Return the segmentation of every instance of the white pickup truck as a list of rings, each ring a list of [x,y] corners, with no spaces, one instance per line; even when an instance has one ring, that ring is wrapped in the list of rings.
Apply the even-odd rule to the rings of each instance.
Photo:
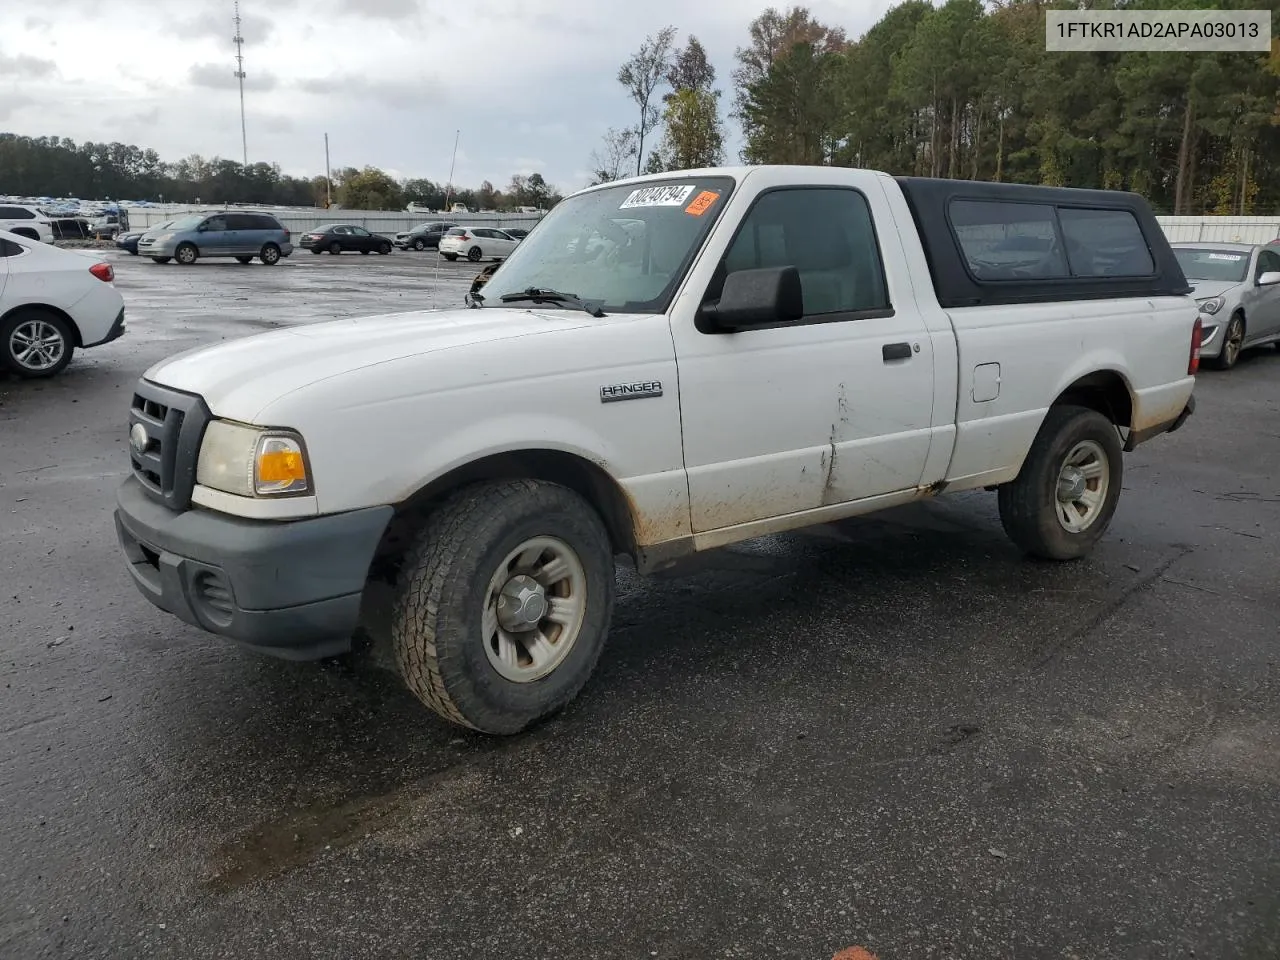
[[[372,583],[391,584],[395,598],[389,637],[402,678],[422,701],[450,721],[494,734],[512,734],[561,708],[579,692],[599,659],[612,617],[615,557],[630,555],[642,573],[736,541],[905,504],[951,490],[996,489],[1005,531],[1027,554],[1062,561],[1083,556],[1108,528],[1121,491],[1122,451],[1179,426],[1192,411],[1201,322],[1186,279],[1146,203],[1131,193],[905,178],[860,169],[788,167],[708,168],[589,187],[558,204],[460,309],[404,313],[292,327],[186,353],[156,365],[138,382],[130,413],[131,475],[117,492],[116,529],[137,586],[151,602],[190,623],[280,658],[315,659],[348,651]]]

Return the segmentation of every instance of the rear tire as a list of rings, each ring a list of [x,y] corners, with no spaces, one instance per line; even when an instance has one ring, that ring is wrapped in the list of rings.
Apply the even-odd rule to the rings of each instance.
[[[266,244],[261,250],[259,256],[264,265],[272,266],[277,264],[281,257],[281,252],[278,246],[274,244]]]
[[[165,264],[169,263],[172,258],[165,256],[154,256],[150,258],[156,263],[161,264]]]
[[[1246,331],[1244,315],[1235,312],[1229,320],[1223,332],[1223,340],[1219,355],[1211,360],[1210,364],[1214,369],[1223,370],[1229,370],[1236,366],[1241,352]]]
[[[361,255],[367,255],[371,252],[367,249],[361,249],[360,251]]]
[[[614,585],[612,548],[605,527],[591,505],[571,490],[545,482],[517,480],[481,484],[458,491],[431,513],[405,559],[392,622],[392,644],[401,675],[414,695],[447,721],[495,735],[512,735],[558,712],[578,694],[598,663],[612,616]]]
[[[481,248],[477,246],[473,246],[467,253],[468,260],[472,262],[479,262],[482,258],[483,254]]]
[[[242,264],[249,264],[253,260],[253,256],[237,256],[235,259]]]
[[[329,245],[328,250],[331,255],[339,255],[342,251],[342,247],[340,243],[335,241]]]
[[[178,263],[185,266],[193,265],[198,258],[199,253],[196,247],[187,241],[178,246],[175,252],[175,257]]]
[[[1015,481],[999,486],[998,499],[1001,522],[1010,539],[1027,554],[1043,559],[1060,561],[1076,559],[1087,554],[1108,529],[1118,503],[1123,478],[1122,447],[1117,429],[1109,419],[1092,409],[1071,405],[1052,406]]]
[[[16,311],[0,324],[0,365],[23,379],[35,379],[51,377],[65,369],[72,357],[75,339],[71,325],[61,317],[49,311],[37,308],[24,308]]]

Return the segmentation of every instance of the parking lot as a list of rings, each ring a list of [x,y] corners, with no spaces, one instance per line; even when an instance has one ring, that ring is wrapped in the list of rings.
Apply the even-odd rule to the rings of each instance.
[[[817,958],[860,944],[882,960],[906,958],[1276,958],[1280,948],[1280,350],[1247,353],[1233,372],[1200,376],[1197,414],[1179,431],[1126,457],[1125,490],[1113,528],[1091,559],[1067,566],[1026,562],[1003,536],[992,493],[964,494],[706,555],[676,574],[642,580],[621,572],[615,626],[596,676],[564,715],[526,735],[498,741],[444,726],[389,676],[356,659],[297,665],[256,657],[161,613],[139,596],[124,567],[111,522],[114,489],[127,472],[125,418],[133,381],[152,363],[178,351],[287,324],[459,304],[478,266],[423,254],[313,256],[299,251],[276,267],[209,261],[185,268],[112,253],[130,324],[123,340],[82,354],[48,383],[0,378],[0,811],[0,957],[52,957]]]

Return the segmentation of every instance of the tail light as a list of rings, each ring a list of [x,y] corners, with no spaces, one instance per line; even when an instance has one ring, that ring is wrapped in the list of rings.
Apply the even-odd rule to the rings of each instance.
[[[1193,325],[1188,368],[1188,375],[1195,375],[1198,371],[1202,341],[1202,322],[1198,316]]]
[[[285,242],[289,242],[291,239],[291,233],[286,227],[283,231],[283,238]]]
[[[104,262],[94,263],[89,269],[89,272],[102,281],[110,283],[114,280],[114,270],[111,264]]]

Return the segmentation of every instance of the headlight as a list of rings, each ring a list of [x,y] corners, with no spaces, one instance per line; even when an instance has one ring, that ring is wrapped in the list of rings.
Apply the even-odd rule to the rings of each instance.
[[[309,475],[301,437],[289,431],[256,428],[224,421],[213,421],[206,429],[197,464],[197,482],[204,486],[243,497],[266,497],[310,493]]]
[[[1224,302],[1222,297],[1215,297],[1204,301],[1199,304],[1199,308],[1200,312],[1212,315],[1216,314],[1222,307]]]

